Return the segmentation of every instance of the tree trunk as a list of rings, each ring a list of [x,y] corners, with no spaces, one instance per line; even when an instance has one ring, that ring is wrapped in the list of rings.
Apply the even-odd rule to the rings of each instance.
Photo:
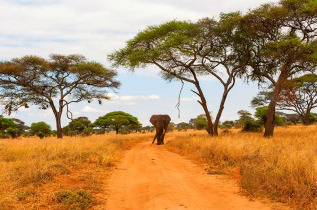
[[[209,135],[214,136],[214,132],[212,120],[207,106],[206,100],[202,91],[199,85],[196,85],[196,87],[199,93],[199,98],[200,96],[201,101],[198,101],[201,105],[203,108],[206,115],[207,121],[207,126],[206,131],[207,131]]]
[[[119,132],[119,128],[115,128],[116,134],[120,133]]]
[[[265,130],[264,137],[272,137],[274,132],[275,118],[275,112],[276,102],[273,97],[268,107],[267,118],[266,116]],[[275,96],[275,92],[274,90],[274,94]]]
[[[307,112],[303,115],[302,119],[303,125],[308,125],[309,123],[309,117],[310,113],[307,109]]]
[[[57,134],[57,138],[63,138],[63,136],[61,124],[61,116],[59,115],[55,115],[56,121]]]
[[[202,89],[201,89],[199,81],[194,70],[190,68],[190,70],[194,78],[195,82],[195,84],[194,84],[198,92],[198,93],[192,90],[192,92],[193,92],[200,97],[201,101],[198,100],[198,102],[203,108],[206,115],[207,121],[207,126],[206,131],[207,131],[209,135],[213,136],[214,134],[212,119],[211,120],[210,114],[208,109],[206,100],[203,93]]]
[[[224,109],[224,105],[228,94],[229,92],[229,91],[225,89],[224,93],[223,94],[222,98],[218,111],[216,118],[214,122],[214,135],[217,136],[218,136],[218,129],[219,123],[222,113]]]
[[[285,65],[283,65],[281,73],[275,85],[273,96],[273,97],[270,103],[269,103],[267,115],[265,125],[265,130],[264,137],[272,137],[274,132],[275,118],[275,112],[276,104],[284,82],[287,79],[288,75],[288,70]]]
[[[212,120],[206,104],[204,105],[203,106],[206,116],[207,120],[207,126],[206,131],[207,131],[209,135],[214,136],[214,133]]]

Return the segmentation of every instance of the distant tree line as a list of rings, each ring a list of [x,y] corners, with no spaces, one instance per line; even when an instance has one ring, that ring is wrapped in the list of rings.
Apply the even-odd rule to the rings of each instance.
[[[93,123],[86,117],[79,117],[74,119],[62,128],[63,135],[68,136],[89,136],[93,134],[98,135],[108,133],[113,130],[116,134],[126,134],[139,132],[146,133],[155,131],[154,126],[145,126],[143,127],[136,117],[122,111],[114,111],[98,118]],[[32,123],[31,126],[26,126],[24,122],[15,118],[6,118],[0,115],[0,138],[17,138],[21,136],[25,137],[36,136],[42,139],[42,138],[50,136],[57,136],[57,131],[51,129],[50,125],[44,122],[40,122]],[[268,106],[256,106],[254,117],[249,111],[241,110],[237,113],[239,117],[237,120],[225,121],[219,124],[219,128],[226,130],[233,128],[231,127],[239,128],[243,131],[256,132],[261,132],[266,122],[267,118]],[[275,118],[276,126],[284,126],[300,124],[309,125],[317,122],[317,114],[312,112],[304,123],[300,114],[292,113],[277,112]],[[190,119],[189,122],[183,122],[177,123],[171,122],[168,127],[168,132],[177,130],[180,131],[187,131],[188,129],[205,130],[208,126],[208,120],[205,114],[201,114],[194,118]],[[251,101],[254,103],[254,101],[258,96]],[[210,113],[210,118],[213,118]]]

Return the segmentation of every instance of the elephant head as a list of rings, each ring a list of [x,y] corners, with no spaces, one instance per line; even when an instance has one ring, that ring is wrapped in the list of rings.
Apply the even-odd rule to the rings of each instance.
[[[157,145],[164,144],[164,137],[167,130],[168,124],[170,123],[171,119],[169,115],[152,115],[150,119],[150,121],[156,129],[156,134],[153,140],[152,144],[154,143],[156,138],[157,138]]]

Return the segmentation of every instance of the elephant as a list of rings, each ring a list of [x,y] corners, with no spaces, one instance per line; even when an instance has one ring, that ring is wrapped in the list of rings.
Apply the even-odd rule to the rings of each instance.
[[[156,129],[156,133],[154,138],[152,142],[152,144],[154,143],[156,138],[157,138],[157,145],[159,145],[164,144],[164,140],[165,134],[167,130],[168,124],[170,123],[171,119],[169,115],[152,115],[150,119],[150,121]]]

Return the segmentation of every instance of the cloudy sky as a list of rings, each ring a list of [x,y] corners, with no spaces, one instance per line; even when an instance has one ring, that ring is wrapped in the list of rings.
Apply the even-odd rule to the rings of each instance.
[[[278,1],[276,0],[198,0],[194,1],[188,0],[94,0],[0,0],[0,60],[5,60],[26,55],[37,55],[47,58],[51,53],[68,54],[84,54],[88,59],[100,62],[108,67],[112,64],[106,59],[107,55],[124,46],[126,41],[148,26],[162,23],[171,20],[187,20],[194,21],[204,17],[218,17],[221,12],[230,12],[238,10],[245,12],[264,3]],[[167,83],[159,77],[157,68],[153,66],[145,69],[139,69],[134,74],[122,68],[117,69],[119,74],[117,79],[123,84],[117,93],[111,93],[113,99],[99,106],[96,102],[91,103],[83,102],[71,106],[74,117],[85,116],[92,120],[111,111],[121,110],[130,113],[139,118],[140,122],[145,125],[149,124],[149,119],[152,114],[164,113],[169,114],[174,122],[188,122],[190,118],[195,117],[203,112],[202,108],[196,101],[195,95],[190,91],[191,86],[186,83],[182,94],[180,119],[178,116],[178,111],[175,107],[181,85],[175,82]],[[257,84],[244,84],[240,80],[230,94],[225,107],[222,120],[237,119],[237,111],[243,109],[253,112],[250,102],[257,92]],[[39,110],[36,106],[29,109],[23,109],[12,115],[17,118],[21,119],[29,125],[33,122],[45,121],[55,128],[55,121],[51,110]],[[203,78],[202,85],[208,100],[209,109],[216,114],[222,90],[221,84],[212,78]],[[63,126],[69,121],[64,117]]]

